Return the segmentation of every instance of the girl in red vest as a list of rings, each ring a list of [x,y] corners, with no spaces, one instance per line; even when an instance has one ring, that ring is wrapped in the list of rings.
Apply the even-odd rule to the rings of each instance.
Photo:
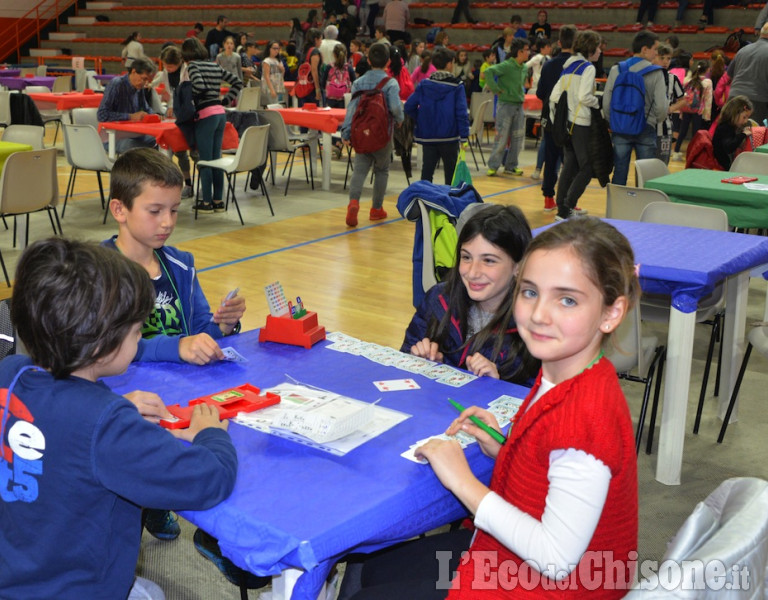
[[[484,453],[497,459],[489,488],[473,476],[459,442],[433,439],[415,452],[428,460],[441,482],[472,512],[477,531],[460,563],[458,550],[468,534],[461,531],[426,538],[392,551],[388,566],[398,566],[395,555],[401,555],[398,570],[369,572],[383,556],[371,560],[362,570],[363,588],[353,600],[377,598],[440,598],[457,599],[514,598],[622,598],[632,584],[637,554],[638,505],[636,459],[631,418],[613,366],[603,355],[601,348],[636,300],[639,291],[632,250],[626,238],[612,226],[592,217],[579,217],[554,226],[533,239],[520,267],[514,310],[517,327],[531,354],[543,362],[539,376],[516,416],[506,440],[502,445],[468,419],[473,415],[498,432],[499,426],[492,414],[478,406],[466,409],[445,431],[450,435],[463,431],[476,437]],[[429,547],[420,565],[414,555],[419,546]],[[378,594],[388,584],[391,595]],[[458,565],[457,575],[450,581],[450,574]],[[453,561],[446,561],[446,548]]]

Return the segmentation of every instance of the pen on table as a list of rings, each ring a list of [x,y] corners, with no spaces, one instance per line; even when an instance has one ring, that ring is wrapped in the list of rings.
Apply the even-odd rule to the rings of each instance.
[[[482,421],[478,417],[474,416],[470,416],[470,420],[488,434],[495,440],[501,444],[504,444],[506,440],[505,436]],[[462,405],[450,398],[448,400],[457,411],[462,412],[466,409]]]

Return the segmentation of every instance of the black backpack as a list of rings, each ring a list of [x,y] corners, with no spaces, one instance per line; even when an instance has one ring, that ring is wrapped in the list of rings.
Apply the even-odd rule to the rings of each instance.
[[[550,135],[557,146],[564,147],[570,142],[570,131],[568,119],[568,107],[567,92],[563,91],[555,107],[554,114],[550,121]]]

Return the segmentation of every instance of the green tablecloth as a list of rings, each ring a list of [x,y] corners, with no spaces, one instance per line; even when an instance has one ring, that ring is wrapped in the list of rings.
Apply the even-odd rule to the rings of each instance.
[[[8,142],[0,141],[0,173],[7,159],[12,153],[22,151],[30,151],[34,149],[31,145]]]
[[[768,144],[765,144],[754,149],[755,152],[764,153],[768,153]]]
[[[644,187],[660,190],[666,193],[671,201],[720,208],[727,213],[730,226],[741,228],[768,228],[768,191],[750,190],[741,185],[722,183],[722,179],[738,175],[739,173],[693,169],[688,169],[647,181]],[[768,185],[768,176],[758,176],[757,182]]]

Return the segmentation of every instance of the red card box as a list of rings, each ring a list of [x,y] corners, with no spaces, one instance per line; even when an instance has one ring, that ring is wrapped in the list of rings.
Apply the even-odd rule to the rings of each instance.
[[[726,178],[721,180],[722,183],[743,184],[748,182],[757,181],[758,177],[744,176],[733,176],[735,177]]]
[[[178,404],[172,405],[167,407],[170,413],[179,419],[175,421],[160,420],[160,426],[169,429],[181,429],[189,427],[192,413],[195,405],[203,403],[216,407],[222,420],[234,417],[240,412],[251,412],[277,404],[281,400],[279,395],[268,392],[260,396],[260,389],[250,384],[244,384],[240,386],[195,399],[190,401],[188,406],[183,407]]]

